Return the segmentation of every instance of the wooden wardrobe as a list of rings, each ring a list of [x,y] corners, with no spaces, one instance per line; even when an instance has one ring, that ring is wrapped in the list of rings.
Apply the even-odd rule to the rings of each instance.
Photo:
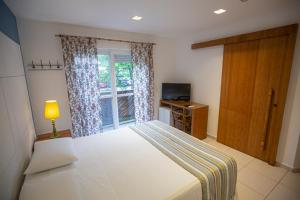
[[[222,42],[224,46],[222,77],[221,94],[217,140],[222,143],[267,162],[275,165],[277,149],[284,111],[285,104],[296,37],[297,29],[298,25],[294,24],[288,26],[231,37],[202,43],[194,44],[198,49],[200,44],[207,45]]]

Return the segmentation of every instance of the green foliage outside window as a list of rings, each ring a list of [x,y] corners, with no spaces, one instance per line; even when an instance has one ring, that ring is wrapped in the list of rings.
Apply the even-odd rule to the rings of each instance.
[[[110,87],[111,78],[110,75],[110,65],[109,56],[107,55],[98,55],[98,61],[100,65],[100,76],[101,88],[105,88]]]
[[[117,88],[121,90],[125,90],[132,89],[132,66],[131,62],[116,62],[115,65],[116,76],[116,80]]]
[[[132,90],[132,65],[130,61],[124,61],[120,62],[115,62],[116,84],[118,90],[123,90],[121,91],[128,90]],[[99,68],[100,72],[100,77],[101,87],[103,92],[108,91],[110,91],[111,85],[111,78],[110,63],[110,59],[109,55],[104,55],[100,54],[102,55],[98,55]]]

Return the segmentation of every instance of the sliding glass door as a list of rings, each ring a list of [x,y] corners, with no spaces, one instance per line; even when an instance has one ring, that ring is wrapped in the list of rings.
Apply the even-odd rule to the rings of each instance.
[[[121,125],[124,125],[135,122],[134,111],[134,97],[133,92],[132,69],[131,58],[129,50],[103,49],[98,49],[98,60],[99,64],[101,85],[100,84],[102,116],[104,131],[107,130],[117,128]]]

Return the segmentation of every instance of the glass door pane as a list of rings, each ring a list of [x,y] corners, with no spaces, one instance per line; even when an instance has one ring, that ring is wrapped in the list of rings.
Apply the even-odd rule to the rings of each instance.
[[[100,74],[100,85],[101,101],[102,117],[103,129],[105,130],[112,129],[114,128],[113,111],[112,103],[113,99],[113,95],[112,91],[113,91],[112,85],[111,70],[112,72],[111,66],[111,62],[110,55],[106,53],[102,53],[98,55],[98,63]]]
[[[132,70],[131,57],[129,53],[130,52],[124,52],[122,53],[116,53],[112,56],[114,56],[114,63],[116,79],[117,100],[118,106],[118,112],[119,124],[121,125],[135,122],[134,107],[133,85],[132,74]]]
[[[128,50],[106,49],[98,49],[98,57],[100,76],[100,84],[101,101],[102,115],[103,125],[104,131],[114,129],[119,127],[119,125],[123,125],[135,122],[134,96],[133,93],[132,66],[130,53]]]

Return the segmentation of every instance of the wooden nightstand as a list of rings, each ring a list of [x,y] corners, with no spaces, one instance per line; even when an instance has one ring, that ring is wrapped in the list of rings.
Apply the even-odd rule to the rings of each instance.
[[[36,140],[34,141],[39,141],[51,139],[49,138],[51,137],[53,133],[47,133],[45,134],[37,135]],[[59,138],[64,137],[72,137],[71,132],[69,129],[67,130],[57,131],[58,135],[59,133]]]

